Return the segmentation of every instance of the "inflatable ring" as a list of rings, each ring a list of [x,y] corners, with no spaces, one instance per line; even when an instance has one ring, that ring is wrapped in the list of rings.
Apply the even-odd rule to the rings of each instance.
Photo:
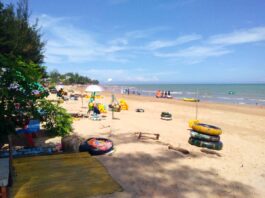
[[[162,120],[168,120],[166,121],[172,120],[172,117],[161,117]]]
[[[162,112],[161,115],[161,119],[164,120],[172,120],[172,114],[168,112]]]
[[[210,135],[199,133],[195,131],[191,131],[190,133],[191,137],[199,140],[206,141],[216,142],[220,141],[220,136],[218,135]]]
[[[79,150],[80,152],[87,151],[92,155],[100,155],[112,152],[114,147],[113,142],[111,140],[104,138],[89,138],[89,139],[84,142],[84,143],[80,145]]]
[[[200,147],[202,147],[215,150],[221,150],[223,146],[223,143],[219,141],[220,142],[209,142],[196,139],[192,137],[190,137],[188,142],[190,143],[188,144],[194,145]]]
[[[171,113],[167,112],[162,112],[161,115],[161,117],[172,117]]]
[[[215,126],[205,124],[201,123],[197,123],[197,124],[192,125],[192,129],[197,132],[206,134],[211,135],[220,135],[222,132],[223,131],[219,128]]]
[[[135,112],[144,112],[144,109],[139,108],[135,110],[137,111]]]

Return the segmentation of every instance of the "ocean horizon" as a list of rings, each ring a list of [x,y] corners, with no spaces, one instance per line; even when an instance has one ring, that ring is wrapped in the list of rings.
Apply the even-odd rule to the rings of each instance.
[[[206,83],[194,84],[182,83],[168,84],[160,83],[162,84],[155,83],[153,84],[118,84],[104,85],[108,91],[112,91],[116,93],[124,93],[124,89],[129,89],[131,94],[141,95],[148,96],[155,96],[156,90],[166,91],[170,91],[171,95],[174,99],[191,98],[197,98],[202,101],[224,103],[244,105],[247,104],[252,105],[256,105],[265,106],[265,83],[217,83]]]

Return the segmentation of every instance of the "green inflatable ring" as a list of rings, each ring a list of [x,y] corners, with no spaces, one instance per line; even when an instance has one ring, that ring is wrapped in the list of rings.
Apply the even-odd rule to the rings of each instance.
[[[209,135],[197,132],[192,130],[190,133],[190,136],[193,138],[204,141],[216,142],[220,141],[220,136],[218,135]]]
[[[217,150],[221,150],[223,146],[223,143],[221,141],[217,142],[209,142],[196,139],[192,137],[190,137],[188,142],[192,145],[194,145],[200,147],[204,147],[210,149]]]

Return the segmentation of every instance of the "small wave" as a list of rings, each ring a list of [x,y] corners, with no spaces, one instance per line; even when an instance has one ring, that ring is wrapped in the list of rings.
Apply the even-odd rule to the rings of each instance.
[[[186,94],[190,95],[194,95],[198,93],[196,92],[186,92]]]
[[[156,91],[150,90],[142,90],[143,93],[156,93]]]
[[[206,98],[213,98],[213,96],[201,96],[199,97]]]
[[[245,100],[247,98],[232,98],[235,100]]]
[[[228,100],[232,100],[232,98],[226,97],[216,97],[219,99]]]
[[[171,94],[180,95],[184,94],[182,93],[184,92],[178,92],[175,91],[171,92]]]

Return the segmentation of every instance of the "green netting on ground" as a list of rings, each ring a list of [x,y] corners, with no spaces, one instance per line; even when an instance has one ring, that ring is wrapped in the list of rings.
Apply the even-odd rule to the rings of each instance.
[[[80,198],[92,196],[112,193],[116,191],[121,191],[120,185],[114,181],[107,171],[98,160],[85,153],[75,153],[73,154],[62,154],[46,156],[40,156],[20,158],[14,159],[14,166],[16,175],[14,179],[14,184],[11,190],[11,197],[16,198],[28,198],[32,197],[37,198],[50,198],[54,197],[69,198]]]

